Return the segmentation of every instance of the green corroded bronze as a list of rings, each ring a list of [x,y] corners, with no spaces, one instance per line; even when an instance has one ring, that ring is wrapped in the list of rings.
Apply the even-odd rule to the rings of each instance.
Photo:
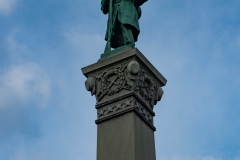
[[[111,47],[112,48],[119,50],[128,48],[132,48],[135,46],[135,42],[138,40],[138,36],[140,32],[139,23],[138,21],[141,16],[141,10],[140,6],[145,2],[148,0],[102,0],[101,3],[101,9],[104,14],[108,14],[108,20],[107,29],[105,37],[105,39],[107,42],[105,49],[104,54],[101,55],[101,59],[107,56],[116,52],[115,50],[111,51]]]

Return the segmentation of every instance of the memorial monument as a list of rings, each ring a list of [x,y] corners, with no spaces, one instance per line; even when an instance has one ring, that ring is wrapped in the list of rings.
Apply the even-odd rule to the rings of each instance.
[[[153,110],[158,101],[160,101],[163,94],[163,91],[161,87],[165,86],[167,81],[161,74],[145,57],[135,46],[140,30],[138,21],[142,14],[140,6],[148,0],[102,0],[101,5],[101,9],[104,14],[108,14],[107,32],[105,38],[107,42],[104,52],[97,62],[81,69],[87,79],[85,83],[86,89],[92,93],[90,94],[95,96],[96,100],[97,119],[95,122],[97,125],[97,160],[156,160],[154,133],[156,129],[154,126],[154,118],[155,114]]]

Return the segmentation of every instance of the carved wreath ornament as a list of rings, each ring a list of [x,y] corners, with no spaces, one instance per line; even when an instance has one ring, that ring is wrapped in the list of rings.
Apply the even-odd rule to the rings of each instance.
[[[142,97],[147,101],[148,101],[151,107],[153,108],[154,105],[156,105],[157,101],[160,101],[163,94],[163,90],[147,75],[144,70],[141,70],[139,74],[139,80],[134,90],[139,92]]]
[[[131,90],[131,85],[128,84],[126,78],[125,79],[126,73],[126,69],[127,65],[123,65],[112,69],[108,71],[103,73],[102,75],[98,77],[96,75],[96,81],[99,81],[101,84],[99,93],[97,95],[97,99],[100,100],[106,95],[110,96],[120,92],[120,91],[124,89],[127,90]]]
[[[135,88],[133,89],[137,92],[147,101],[148,101],[151,107],[153,108],[153,107],[161,98],[163,94],[161,87],[160,87],[146,74],[144,70],[140,68],[139,64],[135,61],[132,61],[127,64],[119,66],[102,73],[100,76],[89,77],[86,81],[85,84],[87,90],[90,91],[92,95],[96,94],[97,101],[100,101],[105,95],[111,96],[118,93],[123,90],[127,90],[130,91],[132,87],[127,81],[126,77],[127,77],[132,80],[133,80],[137,83]],[[97,94],[96,92],[97,88],[98,88]]]
[[[101,76],[99,76],[89,77],[85,83],[87,91],[91,91],[92,95],[96,94],[96,97],[99,102],[105,95],[106,95],[110,96],[120,92],[120,91],[124,89],[130,91],[132,86],[128,84],[128,83],[126,79],[127,71],[126,72],[127,64],[126,64],[114,68],[105,72],[102,73]],[[96,81],[98,85],[100,85],[98,93],[96,93],[96,85],[95,87]]]

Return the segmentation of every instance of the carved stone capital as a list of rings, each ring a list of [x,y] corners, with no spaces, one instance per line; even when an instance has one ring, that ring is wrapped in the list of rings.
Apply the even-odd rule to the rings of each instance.
[[[121,114],[128,111],[133,110],[141,116],[149,124],[153,125],[153,118],[154,114],[153,109],[159,100],[160,101],[163,94],[162,86],[166,85],[166,80],[152,65],[137,49],[131,49],[124,52],[119,53],[100,60],[96,63],[81,69],[86,77],[88,77],[85,83],[86,89],[92,93],[96,98],[97,103],[96,105],[98,116],[96,123],[113,116]],[[139,110],[139,106],[141,106]]]

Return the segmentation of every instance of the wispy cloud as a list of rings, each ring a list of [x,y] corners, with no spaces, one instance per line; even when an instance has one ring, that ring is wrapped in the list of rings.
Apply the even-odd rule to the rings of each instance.
[[[87,58],[90,59],[94,58],[95,61],[98,61],[97,60],[103,52],[104,46],[105,46],[105,42],[104,38],[99,35],[98,33],[94,32],[90,33],[86,33],[84,27],[82,26],[77,26],[79,27],[74,27],[69,29],[64,32],[64,35],[66,39],[69,44],[69,46],[83,58]],[[81,62],[86,62],[85,60]]]
[[[0,13],[6,15],[10,13],[12,11],[16,4],[18,0],[0,0]]]
[[[47,73],[43,70],[42,70],[40,66],[35,63],[28,63],[24,64],[11,66],[9,68],[2,71],[0,77],[0,108],[4,108],[9,106],[10,105],[23,104],[34,99],[36,99],[40,102],[40,106],[45,106],[45,104],[50,94],[50,79]]]
[[[47,154],[45,153],[39,153],[34,155],[27,153],[23,150],[24,149],[20,150],[13,155],[10,159],[11,160],[40,160],[47,159]]]
[[[7,54],[11,54],[10,59],[7,59],[8,63],[0,68],[0,117],[0,138],[3,139],[20,134],[27,135],[31,137],[39,136],[40,132],[39,127],[35,118],[32,118],[28,110],[32,110],[34,112],[44,109],[47,105],[50,97],[51,89],[51,79],[49,73],[42,68],[37,62],[25,60],[21,55],[27,52],[31,53],[27,45],[24,45],[15,40],[13,32],[11,32],[6,38],[6,42],[8,50]]]
[[[192,156],[174,156],[172,157],[161,157],[158,159],[163,160],[223,160],[220,158],[218,158],[210,156],[194,156],[196,157]]]
[[[13,30],[6,38],[7,46],[8,50],[8,54],[11,55],[9,61],[9,65],[5,66],[4,68],[0,69],[0,89],[1,87],[0,94],[0,108],[4,108],[11,104],[17,104],[26,103],[31,100],[38,100],[39,106],[44,106],[47,100],[50,95],[50,85],[51,87],[50,77],[48,73],[42,69],[40,65],[33,61],[28,61],[24,60],[24,55],[30,55],[31,53],[27,45],[19,43],[15,40],[15,34],[17,34],[17,30]]]

